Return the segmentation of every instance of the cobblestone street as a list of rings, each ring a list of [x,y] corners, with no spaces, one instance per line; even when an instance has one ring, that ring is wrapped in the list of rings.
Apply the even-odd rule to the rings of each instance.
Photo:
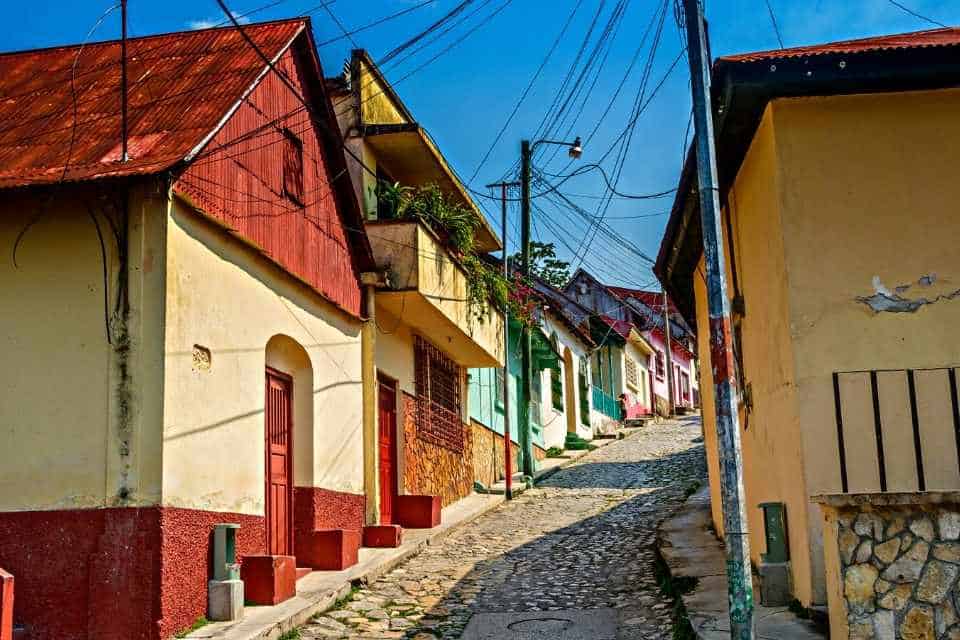
[[[671,638],[670,604],[659,593],[653,573],[653,542],[657,523],[681,503],[692,484],[704,478],[705,468],[699,418],[691,417],[653,426],[591,453],[515,499],[459,530],[369,586],[359,590],[340,608],[328,612],[301,629],[301,638],[459,638],[473,614],[489,612],[527,612],[615,608],[619,638]]]

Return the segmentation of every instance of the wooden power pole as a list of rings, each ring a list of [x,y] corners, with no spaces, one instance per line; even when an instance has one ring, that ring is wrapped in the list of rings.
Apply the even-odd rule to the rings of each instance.
[[[731,330],[731,311],[725,276],[725,261],[720,213],[719,188],[710,87],[711,81],[710,62],[707,58],[706,32],[700,0],[683,0],[695,122],[700,206],[706,268],[711,352],[710,356],[713,375],[716,422],[721,473],[721,490],[724,526],[731,640],[753,640],[755,636],[753,614],[754,608],[747,519],[744,498],[742,456]]]

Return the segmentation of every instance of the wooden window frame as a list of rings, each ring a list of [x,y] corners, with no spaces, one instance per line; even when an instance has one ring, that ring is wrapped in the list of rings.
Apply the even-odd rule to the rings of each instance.
[[[305,183],[303,141],[289,129],[283,128],[282,133],[284,140],[282,151],[282,187],[284,196],[299,207],[304,207]]]

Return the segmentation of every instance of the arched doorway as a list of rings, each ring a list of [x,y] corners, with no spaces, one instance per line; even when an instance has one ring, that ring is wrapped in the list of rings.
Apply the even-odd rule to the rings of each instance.
[[[294,555],[294,485],[312,484],[313,470],[313,370],[307,351],[296,341],[286,335],[275,335],[268,341],[265,351],[265,384],[264,425],[265,447],[264,470],[266,537],[268,553],[272,555]]]

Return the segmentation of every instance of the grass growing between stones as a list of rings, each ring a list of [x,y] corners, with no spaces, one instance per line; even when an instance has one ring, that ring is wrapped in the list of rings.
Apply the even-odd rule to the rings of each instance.
[[[299,629],[293,629],[286,632],[279,637],[278,640],[301,640],[301,635]]]
[[[694,590],[698,583],[697,579],[689,576],[673,577],[668,566],[659,551],[655,548],[653,572],[662,595],[673,600],[674,605],[672,614],[673,624],[673,640],[696,640],[696,635],[689,620],[682,596]]]
[[[195,631],[209,624],[209,621],[203,616],[199,616],[191,625],[191,626],[175,634],[174,638],[183,638]]]

